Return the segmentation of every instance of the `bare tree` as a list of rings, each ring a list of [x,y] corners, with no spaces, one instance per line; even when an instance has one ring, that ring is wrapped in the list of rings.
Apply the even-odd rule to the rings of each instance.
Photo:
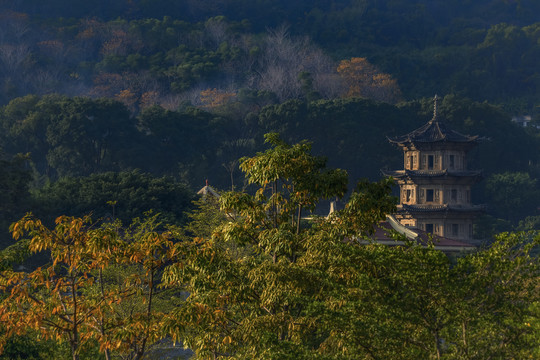
[[[269,30],[266,40],[264,50],[259,58],[257,77],[252,77],[252,85],[256,88],[273,91],[281,101],[290,98],[300,97],[303,93],[302,82],[298,76],[303,72],[308,72],[313,80],[313,90],[319,92],[324,96],[333,96],[339,86],[334,80],[338,78],[332,76],[335,72],[335,64],[322,50],[314,46],[307,37],[293,38],[289,34],[287,26],[281,26],[275,29]]]
[[[50,69],[38,69],[29,75],[27,80],[33,89],[36,94],[41,95],[59,92],[59,88],[61,87],[62,79],[62,72],[58,67],[54,67]]]
[[[205,23],[205,34],[208,39],[214,47],[214,48],[218,48],[224,41],[228,41],[230,37],[227,33],[227,25],[222,17],[215,17],[208,19]]]
[[[0,43],[6,43],[4,42],[15,43],[20,43],[25,36],[30,32],[31,28],[29,23],[27,14],[10,11],[6,11],[0,14]]]

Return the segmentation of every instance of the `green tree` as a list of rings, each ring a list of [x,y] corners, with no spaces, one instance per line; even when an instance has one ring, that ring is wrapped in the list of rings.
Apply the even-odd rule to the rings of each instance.
[[[29,154],[33,164],[40,173],[47,173],[47,163],[45,158],[49,147],[46,140],[46,131],[49,124],[48,114],[57,112],[58,110],[53,104],[58,97],[54,96],[41,98],[34,95],[29,95],[24,97],[15,99],[11,101],[1,109],[0,116],[3,130],[2,137],[2,148],[9,154],[14,155],[18,153]]]
[[[539,299],[539,269],[538,255],[534,254],[540,243],[539,233],[503,233],[498,235],[490,247],[459,259],[457,265],[450,269],[451,281],[451,297],[452,305],[450,315],[451,322],[446,332],[449,345],[445,351],[447,358],[534,358],[538,356],[537,344],[539,339],[538,329],[540,316],[537,306]]]
[[[47,129],[47,141],[50,147],[46,157],[50,166],[55,169],[60,176],[86,175],[99,171],[118,169],[118,163],[124,159],[120,154],[125,146],[125,140],[135,133],[135,124],[131,122],[129,112],[123,104],[109,99],[102,99],[92,100],[88,98],[64,98],[59,101],[59,113],[49,114],[51,121]]]
[[[344,282],[338,280],[339,286],[332,283],[341,276],[348,277],[345,263],[351,259],[344,251],[348,248],[344,237],[373,231],[372,225],[393,209],[393,200],[389,195],[390,187],[388,183],[374,184],[363,183],[343,213],[343,218],[319,219],[312,227],[302,221],[302,214],[313,209],[321,198],[341,197],[345,192],[347,181],[345,171],[324,169],[325,160],[310,154],[311,145],[304,142],[288,146],[273,133],[266,136],[272,148],[253,157],[242,159],[241,166],[251,184],[257,185],[255,195],[230,192],[220,198],[221,209],[228,220],[212,232],[181,243],[190,248],[182,265],[174,265],[166,270],[165,279],[168,286],[179,286],[190,294],[185,305],[177,310],[167,329],[203,358],[234,356],[238,358],[277,358],[286,354],[293,358],[305,358],[318,353],[323,343],[331,336],[323,324],[326,313],[323,309],[332,300],[332,295]],[[342,221],[347,223],[329,236],[333,221]]]
[[[0,193],[0,249],[9,244],[11,241],[7,231],[11,223],[23,215],[30,203],[29,185],[31,180],[31,172],[25,169],[29,157],[19,155],[10,160],[7,160],[0,157],[0,187],[2,190]]]
[[[513,221],[517,226],[517,221],[533,214],[540,201],[540,191],[538,187],[536,179],[531,178],[528,173],[508,173],[494,174],[489,177],[486,182],[486,187],[487,197],[494,206],[499,215]]]
[[[107,256],[112,256],[116,265],[103,267],[103,273],[98,274],[102,287],[90,289],[102,295],[109,293],[118,294],[117,301],[111,302],[104,309],[98,340],[100,350],[122,359],[137,360],[143,359],[148,350],[167,335],[162,331],[163,323],[172,309],[181,305],[184,295],[164,289],[161,285],[161,277],[165,266],[182,260],[182,254],[177,252],[172,242],[178,240],[178,230],[159,221],[159,214],[148,214],[143,218],[136,218],[129,227],[120,229],[122,235],[118,237],[119,243],[116,249],[103,249],[97,253]],[[104,227],[101,231],[117,230],[118,223]]]
[[[540,216],[529,216],[519,222],[518,230],[525,231],[540,230]]]
[[[539,264],[531,251],[540,243],[540,236],[532,234],[502,234],[491,247],[462,257],[456,263],[430,244],[423,246],[397,236],[406,245],[398,246],[379,245],[370,240],[378,222],[394,210],[394,200],[390,196],[390,182],[377,183],[361,182],[344,208],[325,218],[313,217],[310,222],[300,221],[302,211],[311,209],[321,197],[342,195],[345,182],[342,171],[325,171],[321,159],[311,156],[309,144],[286,145],[273,133],[266,137],[272,148],[251,158],[243,158],[241,165],[254,189],[254,195],[235,192],[224,194],[220,199],[221,211],[226,220],[218,221],[215,230],[200,226],[202,218],[196,217],[195,237],[187,238],[177,245],[186,259],[165,269],[165,285],[188,291],[190,296],[166,323],[166,329],[176,339],[180,339],[201,358],[274,359],[289,358],[318,358],[465,359],[490,357],[521,358],[534,357],[537,338],[534,331],[539,325],[537,308]]]
[[[86,175],[97,171],[118,170],[129,163],[127,140],[133,138],[136,133],[135,123],[131,121],[129,113],[123,104],[109,99],[93,99],[80,97],[72,98],[56,95],[40,97],[30,96],[13,100],[3,108],[0,114],[0,121],[5,132],[1,138],[5,151],[13,155],[20,153],[29,154],[37,171],[41,174],[53,178],[57,175],[63,176]]]
[[[158,106],[152,106],[143,110],[138,117],[138,127],[142,135],[143,146],[134,147],[135,152],[141,159],[139,167],[153,172],[174,174],[174,170],[178,169],[178,163],[195,166],[204,166],[208,164],[207,156],[209,149],[208,144],[218,143],[219,138],[212,135],[220,129],[219,119],[214,119],[212,115],[196,108],[190,107],[181,111],[170,111]],[[212,122],[215,127],[209,126]]]
[[[184,220],[184,214],[191,206],[192,195],[186,186],[168,177],[157,177],[136,170],[127,172],[110,172],[95,174],[85,177],[64,178],[33,191],[34,213],[45,220],[53,220],[56,215],[63,214],[73,216],[82,216],[91,212],[94,218],[116,218],[128,225],[135,217],[143,218],[146,211],[154,210],[160,213],[164,222],[171,224],[181,224]]]

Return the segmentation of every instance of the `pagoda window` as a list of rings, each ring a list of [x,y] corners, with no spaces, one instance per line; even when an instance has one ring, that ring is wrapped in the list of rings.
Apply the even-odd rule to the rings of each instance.
[[[433,202],[434,200],[434,190],[432,189],[426,189],[426,202]]]
[[[457,202],[457,189],[452,189],[451,192],[451,199],[453,202]]]
[[[434,157],[433,155],[429,155],[427,156],[428,170],[432,170],[434,167]]]
[[[407,189],[406,192],[406,200],[407,202],[411,201],[412,191],[409,189]]]
[[[409,156],[409,169],[412,170],[413,168],[413,156],[411,156],[413,155]]]
[[[425,224],[425,231],[429,233],[433,233],[434,231],[434,224]]]
[[[459,234],[459,224],[452,224],[452,236],[458,236]]]
[[[455,155],[449,155],[449,167],[450,169],[454,169],[455,165]]]

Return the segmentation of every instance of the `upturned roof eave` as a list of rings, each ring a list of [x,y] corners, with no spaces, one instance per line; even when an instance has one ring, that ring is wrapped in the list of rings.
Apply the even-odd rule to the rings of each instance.
[[[423,139],[414,139],[410,137],[404,137],[400,138],[400,137],[393,138],[387,137],[388,141],[393,144],[402,145],[410,144],[415,145],[415,144],[444,143],[469,144],[476,144],[482,139],[477,135],[474,136],[468,136],[463,140],[450,139],[446,136],[440,139],[433,140]]]
[[[481,170],[475,171],[453,172],[445,170],[437,171],[432,172],[432,173],[415,170],[386,170],[382,169],[381,172],[384,176],[390,176],[394,178],[426,178],[441,177],[464,178],[477,178],[481,179],[483,177],[483,173]]]
[[[427,213],[440,212],[471,213],[480,213],[485,212],[487,206],[483,205],[479,205],[463,207],[459,207],[450,205],[439,205],[419,206],[404,204],[398,206],[397,213],[403,212],[414,213]]]

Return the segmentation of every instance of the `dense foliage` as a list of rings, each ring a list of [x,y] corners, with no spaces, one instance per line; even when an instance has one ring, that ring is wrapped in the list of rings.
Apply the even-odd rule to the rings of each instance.
[[[358,57],[365,58],[394,79],[406,99],[431,96],[435,93],[458,93],[478,101],[490,100],[517,114],[537,112],[539,81],[538,67],[540,10],[537,2],[532,0],[511,1],[499,0],[456,1],[430,0],[398,1],[352,0],[314,1],[267,1],[221,0],[205,1],[204,6],[197,1],[122,1],[70,2],[67,7],[64,0],[57,0],[44,5],[37,1],[14,2],[5,1],[0,30],[0,58],[3,64],[1,102],[30,93],[44,94],[54,92],[78,95],[115,97],[124,101],[133,112],[155,103],[174,105],[186,100],[198,103],[200,91],[216,88],[234,94],[243,88],[274,91],[280,99],[308,96],[305,74],[311,74],[312,85],[320,96],[329,97],[348,93],[340,89],[336,70],[340,61]]]
[[[533,0],[330,0],[183,0],[50,0],[0,1],[0,300],[0,359],[142,359],[174,339],[191,348],[198,358],[421,359],[539,358],[538,248],[540,224],[540,2]],[[483,169],[485,179],[473,191],[473,203],[487,203],[487,214],[476,220],[475,237],[491,245],[453,260],[430,247],[362,245],[356,239],[367,238],[379,220],[394,209],[390,180],[381,180],[380,168],[402,169],[402,155],[385,138],[405,134],[431,119],[433,94],[443,95],[437,116],[458,132],[482,136],[482,143],[468,154],[469,169]],[[219,198],[205,196],[192,203],[195,192],[208,180],[216,188],[232,190]],[[328,201],[340,198],[345,208],[326,218]],[[523,128],[509,121],[513,116],[531,115],[530,127]],[[514,229],[530,232],[496,234]]]
[[[32,211],[51,220],[60,214],[81,215],[92,210],[97,217],[110,215],[113,208],[106,203],[117,201],[117,214],[124,222],[153,208],[167,215],[171,222],[179,220],[189,204],[187,192],[201,187],[206,179],[219,188],[242,187],[244,181],[238,170],[238,159],[260,149],[258,142],[266,132],[278,132],[290,143],[306,138],[313,142],[315,153],[324,154],[331,166],[347,169],[353,181],[365,177],[374,180],[380,179],[380,168],[402,169],[401,152],[384,140],[388,137],[404,134],[422,125],[432,116],[432,103],[428,98],[394,105],[360,98],[307,100],[295,99],[279,103],[269,93],[244,91],[241,98],[214,107],[211,112],[191,106],[184,106],[176,110],[169,110],[157,105],[147,107],[136,115],[130,114],[125,105],[110,99],[71,98],[57,95],[36,96],[32,95],[15,99],[0,109],[0,125],[4,130],[0,136],[0,145],[7,158],[17,157],[16,162],[4,162],[6,187],[13,189],[5,193],[4,210],[0,215],[6,226],[27,211]],[[486,139],[469,154],[469,168],[483,169],[486,180],[473,191],[473,202],[489,204],[488,211],[495,219],[480,222],[478,237],[487,238],[497,230],[510,230],[524,218],[538,216],[540,165],[540,137],[538,132],[521,128],[511,123],[507,114],[498,107],[447,94],[439,104],[439,116],[453,128],[467,134],[480,134]],[[511,221],[506,226],[495,226],[496,218]],[[186,183],[191,188],[182,190],[179,183]],[[528,177],[520,183],[518,177]]]
[[[192,222],[185,230],[160,223],[156,215],[136,220],[128,228],[116,223],[91,224],[89,218],[60,217],[51,229],[29,214],[10,227],[22,250],[48,253],[52,260],[43,267],[27,272],[5,270],[0,274],[2,345],[10,339],[6,351],[18,348],[25,357],[24,340],[41,338],[69,346],[71,354],[62,358],[82,359],[98,350],[104,358],[140,359],[164,337],[183,342],[201,359],[369,359],[373,358],[414,359],[537,358],[540,320],[538,287],[539,263],[534,251],[540,244],[539,233],[501,234],[491,246],[463,256],[454,261],[438,250],[408,242],[403,246],[387,246],[369,242],[369,237],[377,225],[394,207],[390,181],[360,181],[345,207],[327,217],[312,217],[308,222],[302,219],[321,199],[344,195],[348,178],[345,171],[327,169],[323,158],[312,155],[309,142],[288,145],[275,134],[268,134],[269,150],[242,159],[240,165],[254,191],[228,192],[217,199],[208,195],[200,201],[200,209],[191,213]],[[46,352],[48,342],[40,348],[30,346],[27,358]]]

